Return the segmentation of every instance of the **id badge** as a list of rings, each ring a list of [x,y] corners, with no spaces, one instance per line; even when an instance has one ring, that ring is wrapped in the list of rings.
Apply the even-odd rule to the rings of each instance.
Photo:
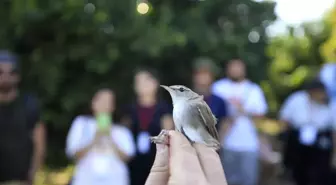
[[[148,132],[140,132],[137,138],[137,147],[139,151],[141,154],[145,154],[149,152],[150,148],[150,136]]]
[[[308,146],[313,145],[316,141],[318,132],[317,129],[311,126],[306,126],[302,128],[301,128],[299,132],[299,139],[301,144],[308,145]]]

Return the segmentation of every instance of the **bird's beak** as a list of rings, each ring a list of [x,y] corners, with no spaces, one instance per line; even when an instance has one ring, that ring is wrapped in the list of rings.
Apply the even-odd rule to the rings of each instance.
[[[169,87],[164,85],[160,85],[160,87],[161,87],[168,91],[169,92],[171,92],[171,88],[169,88]]]

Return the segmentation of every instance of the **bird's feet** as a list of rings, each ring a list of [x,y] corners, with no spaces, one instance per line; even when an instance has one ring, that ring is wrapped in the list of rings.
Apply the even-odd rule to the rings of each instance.
[[[157,144],[161,144],[168,145],[169,143],[169,137],[168,137],[169,135],[168,130],[162,130],[158,136],[155,136],[150,138],[151,142]]]

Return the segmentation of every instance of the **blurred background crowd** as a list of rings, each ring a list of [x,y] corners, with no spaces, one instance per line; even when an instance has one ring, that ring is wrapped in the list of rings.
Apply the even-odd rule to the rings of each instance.
[[[39,185],[103,185],[107,184],[124,185],[144,185],[155,156],[155,146],[149,142],[149,137],[158,135],[162,129],[173,129],[171,100],[168,94],[159,88],[160,84],[169,85],[184,84],[203,96],[218,120],[217,128],[220,136],[221,147],[220,156],[229,185],[289,184],[304,185],[319,185],[336,184],[336,150],[336,69],[336,2],[332,0],[308,1],[293,0],[291,4],[278,0],[168,0],[108,0],[2,0],[0,4],[0,156],[0,185],[34,184]],[[99,113],[107,113],[111,115],[108,129],[100,133],[96,117]]]

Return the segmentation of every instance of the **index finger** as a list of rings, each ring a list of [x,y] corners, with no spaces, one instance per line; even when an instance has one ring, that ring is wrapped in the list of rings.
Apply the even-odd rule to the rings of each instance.
[[[208,180],[209,184],[214,185],[220,185],[227,184],[225,177],[224,172],[219,156],[215,150],[202,144],[194,143],[194,147],[196,150],[200,163],[205,174],[206,179]]]
[[[169,131],[170,155],[170,172],[171,176],[168,184],[171,185],[176,184],[181,185],[200,184],[200,182],[204,182],[203,184],[207,184],[206,181],[205,176],[202,170],[197,154],[195,150],[191,145],[189,141],[180,133],[175,131]]]

